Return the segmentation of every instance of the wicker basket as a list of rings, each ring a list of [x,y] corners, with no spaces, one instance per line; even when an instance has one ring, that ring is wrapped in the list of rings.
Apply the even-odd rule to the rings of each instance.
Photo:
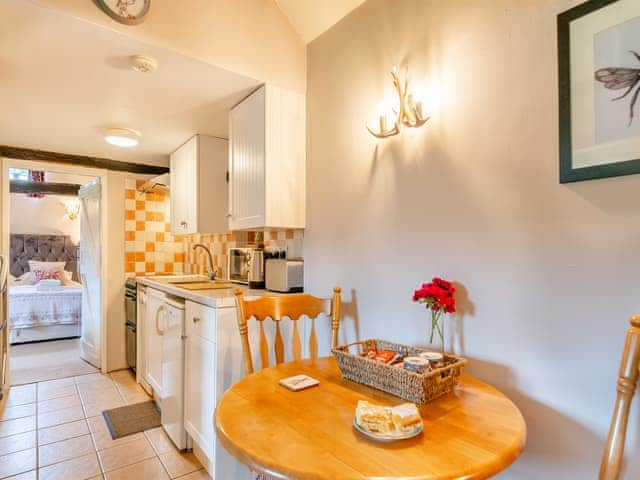
[[[445,366],[421,374],[384,364],[362,355],[372,349],[394,351],[406,356],[416,356],[428,350],[377,339],[370,339],[334,348],[332,352],[341,371],[342,377],[386,392],[418,404],[423,404],[452,391],[457,384],[464,365],[468,363],[466,359],[448,355],[445,356]],[[357,353],[350,353],[350,348],[356,346],[360,349]]]

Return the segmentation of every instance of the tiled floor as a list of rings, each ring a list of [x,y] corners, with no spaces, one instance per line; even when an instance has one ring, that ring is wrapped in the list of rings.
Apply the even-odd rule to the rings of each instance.
[[[103,410],[147,400],[148,396],[135,381],[130,371],[119,371],[109,375],[91,374],[13,387],[0,413],[0,479],[23,480],[128,480],[164,480],[178,478],[182,480],[211,480],[193,454],[178,452],[161,428],[113,440],[102,417]]]

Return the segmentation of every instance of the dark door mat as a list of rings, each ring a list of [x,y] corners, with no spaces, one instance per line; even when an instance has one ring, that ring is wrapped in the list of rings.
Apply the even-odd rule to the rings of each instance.
[[[152,400],[104,411],[103,415],[113,440],[157,427],[161,426],[161,418],[160,413],[156,405]]]

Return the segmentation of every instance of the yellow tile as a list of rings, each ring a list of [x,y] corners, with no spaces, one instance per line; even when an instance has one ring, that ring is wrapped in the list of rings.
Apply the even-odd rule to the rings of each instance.
[[[171,478],[176,478],[201,469],[203,468],[202,466],[193,453],[183,453],[172,451],[159,455],[161,461]]]
[[[89,429],[85,419],[41,429],[38,430],[38,445],[44,445],[61,441],[89,434]]]
[[[39,447],[38,452],[39,468],[82,456],[95,451],[91,436],[89,434],[77,437],[45,445]]]
[[[169,478],[158,458],[152,458],[147,460],[106,473],[106,480],[168,480]]]
[[[95,452],[89,454],[49,466],[39,468],[39,480],[87,480],[100,475],[100,468],[97,457]]]
[[[98,453],[104,472],[108,472],[129,465],[140,462],[146,459],[154,457],[155,453],[151,446],[144,436],[134,441],[121,445],[116,446],[108,449],[99,451]]]

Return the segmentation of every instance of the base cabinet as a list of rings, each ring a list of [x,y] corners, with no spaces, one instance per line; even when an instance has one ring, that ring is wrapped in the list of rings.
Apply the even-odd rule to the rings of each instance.
[[[186,302],[185,329],[186,338],[185,343],[185,429],[207,458],[209,463],[214,463],[214,449],[215,435],[212,421],[212,417],[215,406],[215,377],[216,371],[214,335],[216,326],[216,309],[207,307],[191,302]]]
[[[143,337],[144,341],[145,360],[144,364],[145,372],[145,380],[159,396],[162,392],[162,331],[157,327],[163,314],[164,293],[148,287],[146,298],[146,303],[144,323],[143,327],[144,331]]]

